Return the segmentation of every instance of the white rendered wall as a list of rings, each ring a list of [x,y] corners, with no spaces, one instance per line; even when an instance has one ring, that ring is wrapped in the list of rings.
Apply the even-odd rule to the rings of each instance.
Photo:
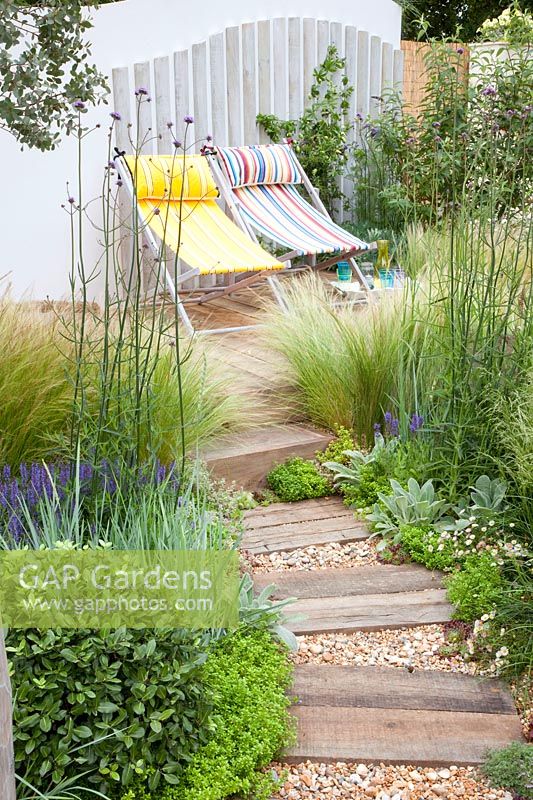
[[[282,16],[313,17],[355,26],[397,47],[400,43],[401,9],[393,0],[332,0],[326,4],[321,0],[291,0],[290,5],[284,0],[228,0],[191,3],[177,0],[124,0],[102,7],[94,13],[94,26],[90,33],[93,60],[103,72],[110,76],[113,68],[168,55],[203,40],[229,26]],[[69,220],[61,205],[67,198],[66,182],[70,181],[70,194],[77,198],[76,142],[68,136],[56,151],[44,153],[21,148],[8,133],[0,132],[0,173],[3,179],[2,208],[2,258],[0,264],[0,277],[7,273],[14,297],[50,298],[59,299],[69,294],[70,251]],[[84,202],[98,196],[107,159],[106,133],[112,106],[100,106],[83,116],[85,125],[101,122],[102,128],[89,136],[84,146]],[[97,235],[90,226],[86,226],[84,255],[88,272],[95,265],[101,253]],[[92,283],[92,294],[98,297],[99,281]],[[90,213],[98,214],[94,206]]]

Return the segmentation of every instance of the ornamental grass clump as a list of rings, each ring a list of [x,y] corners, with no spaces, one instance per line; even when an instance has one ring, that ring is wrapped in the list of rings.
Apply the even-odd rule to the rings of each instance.
[[[327,288],[317,275],[306,275],[293,280],[285,289],[286,312],[272,305],[268,308],[265,321],[265,342],[283,357],[285,368],[284,377],[293,391],[292,400],[300,414],[317,424],[332,430],[340,425],[353,431],[358,444],[373,442],[373,424],[400,396],[406,407],[416,407],[414,378],[423,366],[418,359],[425,331],[419,325],[418,301],[408,290],[400,297],[356,311],[351,308],[333,310]]]
[[[0,299],[0,463],[15,466],[24,461],[32,461],[46,457],[50,452],[50,438],[66,430],[72,411],[72,387],[68,379],[68,362],[60,345],[59,323],[48,315],[42,314],[28,302],[15,304],[5,293]],[[67,343],[61,344],[68,350]]]

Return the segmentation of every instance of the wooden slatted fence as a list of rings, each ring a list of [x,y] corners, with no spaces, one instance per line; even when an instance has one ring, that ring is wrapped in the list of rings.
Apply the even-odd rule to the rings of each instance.
[[[193,115],[194,123],[189,130],[188,143],[195,142],[195,151],[199,150],[208,134],[220,146],[262,143],[269,139],[256,123],[256,114],[275,114],[282,118],[297,118],[307,105],[315,68],[323,62],[329,45],[335,44],[340,54],[346,58],[346,74],[354,90],[348,116],[353,119],[356,113],[376,115],[379,110],[379,97],[391,87],[401,89],[403,74],[403,53],[370,32],[340,22],[296,17],[280,17],[230,27],[187,49],[112,69],[113,108],[122,116],[116,127],[116,144],[119,149],[132,152],[134,142],[141,146],[144,154],[171,152],[173,138],[183,139],[184,116]],[[143,102],[137,115],[134,90],[140,87],[146,88],[151,98],[151,103]],[[348,178],[340,181],[340,188],[348,195],[354,188]],[[335,214],[341,222],[343,212],[341,204],[337,204]]]
[[[189,141],[197,141],[197,151],[207,135],[212,135],[217,145],[255,144],[266,139],[256,123],[256,115],[273,113],[283,118],[297,118],[306,105],[313,80],[313,70],[323,61],[329,44],[335,44],[346,60],[346,73],[355,90],[350,115],[379,112],[379,96],[392,86],[401,87],[403,70],[403,53],[370,33],[339,22],[294,17],[243,23],[232,27],[184,50],[146,61],[113,69],[112,79],[115,110],[121,114],[122,120],[117,126],[117,147],[131,151],[131,139],[137,141],[134,88],[143,86],[150,92],[152,103],[142,103],[139,122],[141,139],[146,140],[142,151],[147,153],[171,151],[173,134],[166,124],[172,121],[178,140],[185,115],[192,114],[195,121]]]

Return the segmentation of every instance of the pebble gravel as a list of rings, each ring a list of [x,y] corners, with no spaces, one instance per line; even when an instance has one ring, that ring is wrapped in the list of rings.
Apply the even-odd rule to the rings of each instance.
[[[361,566],[379,565],[376,548],[374,542],[366,540],[356,542],[340,543],[336,542],[321,546],[314,546],[283,552],[273,552],[269,554],[254,555],[247,551],[242,551],[242,557],[246,568],[253,573],[258,574],[272,571],[303,570],[312,570],[336,567]]]
[[[444,627],[440,625],[428,625],[414,628],[403,628],[395,630],[365,631],[346,634],[327,634],[307,635],[298,637],[299,651],[291,656],[295,664],[314,663],[331,663],[343,665],[369,666],[373,665],[412,669],[437,670],[474,674],[476,670],[474,663],[467,662],[459,655],[443,654],[441,650],[448,647]]]
[[[355,800],[437,800],[507,800],[514,800],[509,792],[491,788],[472,767],[462,768],[452,765],[448,768],[421,768],[410,765],[396,766],[338,762],[333,764],[316,764],[307,762],[295,765],[273,764],[274,776],[282,779],[273,800],[302,800],[309,798],[316,800],[329,800],[333,798]]]

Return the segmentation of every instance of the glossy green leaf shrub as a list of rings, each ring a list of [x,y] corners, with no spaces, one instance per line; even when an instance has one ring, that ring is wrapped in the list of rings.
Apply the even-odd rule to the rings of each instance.
[[[208,743],[199,749],[186,769],[178,785],[152,793],[139,787],[122,795],[121,800],[222,800],[230,796],[268,798],[274,785],[271,775],[261,771],[292,738],[287,709],[290,702],[285,692],[290,678],[290,668],[283,649],[276,645],[265,631],[248,632],[244,630],[225,638],[211,653],[203,669],[203,678],[213,694],[214,704],[211,719],[213,730]]]
[[[199,636],[178,630],[120,629],[108,631],[68,630],[10,630],[7,640],[14,702],[14,737],[16,771],[34,786],[45,786],[51,781],[58,783],[65,776],[96,770],[88,779],[103,789],[120,782],[127,783],[133,776],[133,764],[139,761],[144,769],[151,768],[152,784],[176,776],[200,745],[206,743],[210,694],[205,688],[201,668],[207,656]],[[74,758],[67,752],[77,748]]]

